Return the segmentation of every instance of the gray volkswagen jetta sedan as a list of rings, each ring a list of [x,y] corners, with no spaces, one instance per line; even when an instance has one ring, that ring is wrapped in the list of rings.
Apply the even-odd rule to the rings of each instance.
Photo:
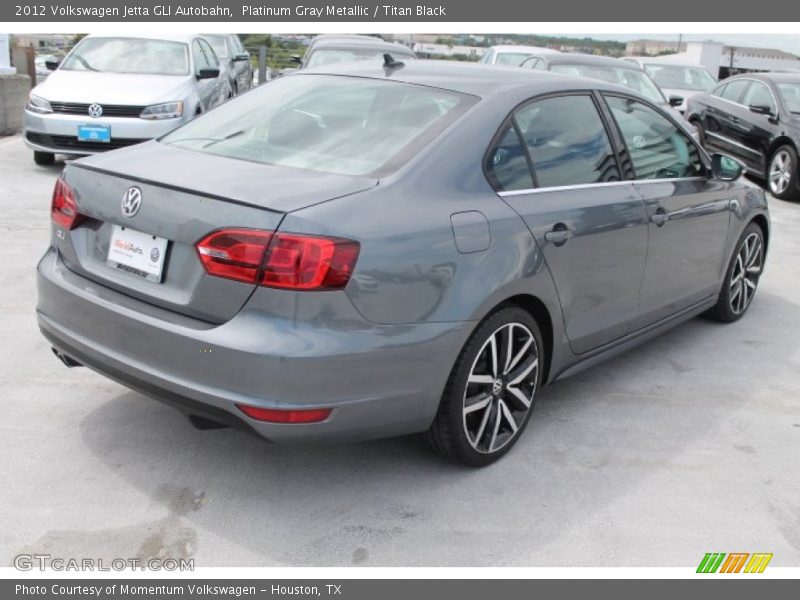
[[[85,365],[125,385],[180,408],[199,427],[234,425],[273,441],[358,440],[422,432],[432,448],[460,463],[486,466],[510,450],[527,424],[540,387],[576,372],[703,312],[721,321],[736,321],[748,310],[763,268],[770,231],[765,193],[740,182],[741,165],[722,155],[708,156],[673,115],[630,90],[601,82],[550,73],[427,61],[400,63],[388,56],[381,61],[302,71],[246,94],[152,142],[68,163],[56,185],[52,201],[52,242],[38,266],[38,321],[55,354],[68,366]]]

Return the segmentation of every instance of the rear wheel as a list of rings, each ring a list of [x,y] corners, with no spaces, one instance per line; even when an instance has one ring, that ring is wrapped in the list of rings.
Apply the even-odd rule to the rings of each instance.
[[[34,151],[34,162],[38,165],[46,166],[54,164],[55,160],[55,155],[52,153],[42,152],[38,151]]]
[[[764,235],[761,227],[754,223],[749,223],[738,242],[737,249],[728,268],[721,292],[717,304],[707,313],[710,317],[723,322],[733,322],[742,317],[747,310],[755,294],[764,264]]]
[[[778,148],[771,157],[767,171],[767,182],[769,190],[774,197],[781,199],[796,199],[798,196],[798,158],[797,153],[793,147],[789,145],[785,145]]]
[[[533,400],[542,378],[541,358],[542,342],[538,326],[530,314],[518,307],[508,307],[498,311],[481,324],[467,342],[453,368],[436,417],[425,437],[430,446],[448,459],[473,467],[485,466],[499,459],[513,447],[527,424],[533,408]]]

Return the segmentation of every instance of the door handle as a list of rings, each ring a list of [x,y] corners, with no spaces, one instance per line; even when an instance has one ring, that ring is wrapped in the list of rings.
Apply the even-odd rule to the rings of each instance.
[[[564,223],[559,223],[554,226],[552,230],[545,233],[543,238],[547,241],[552,243],[556,246],[563,246],[573,235]]]
[[[731,121],[735,123],[741,122],[739,118],[735,116],[731,116]]]
[[[669,215],[668,215],[663,207],[659,207],[654,214],[650,216],[650,221],[659,227],[663,226],[669,219]]]

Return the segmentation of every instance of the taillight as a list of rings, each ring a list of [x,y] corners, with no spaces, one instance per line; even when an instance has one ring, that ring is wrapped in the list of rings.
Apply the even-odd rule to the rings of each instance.
[[[227,229],[211,233],[196,245],[201,260],[207,272],[211,275],[251,283],[256,283],[265,252],[272,237],[272,233],[255,230],[243,229]]]
[[[302,290],[325,289],[340,289],[346,286],[354,269],[360,247],[358,242],[336,238],[309,236],[296,234],[278,233],[269,248],[260,282],[264,286]]]
[[[211,233],[197,244],[197,249],[206,271],[211,275],[272,287],[297,290],[331,290],[345,288],[351,276],[361,247],[358,242],[337,238],[285,233],[274,234],[258,230],[242,229],[226,229]]]
[[[51,219],[58,225],[68,230],[74,229],[83,219],[83,216],[79,214],[77,203],[75,200],[73,192],[69,185],[62,179],[58,177],[54,188],[51,205]]]
[[[269,409],[245,405],[240,405],[236,404],[237,408],[250,418],[260,421],[278,423],[312,423],[324,421],[331,413],[333,409],[320,409],[286,410]]]

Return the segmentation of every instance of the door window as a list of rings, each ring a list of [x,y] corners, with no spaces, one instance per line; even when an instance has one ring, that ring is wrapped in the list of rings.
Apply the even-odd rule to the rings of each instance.
[[[204,40],[198,40],[200,47],[202,51],[205,55],[208,63],[210,67],[219,67],[219,60],[217,54],[213,50],[211,46]]]
[[[541,187],[551,187],[619,181],[620,177],[617,161],[602,120],[593,100],[590,95],[569,95],[538,100],[524,106],[516,112],[515,118],[531,159],[537,184]]]
[[[743,98],[742,103],[747,106],[752,106],[756,105],[765,106],[769,106],[774,115],[777,111],[772,94],[767,86],[762,83],[754,81],[747,90]]]
[[[745,88],[750,84],[749,80],[736,80],[730,82],[717,91],[715,91],[715,95],[736,103],[739,103]]]
[[[705,171],[698,149],[691,139],[669,119],[654,109],[636,100],[614,96],[606,96],[606,100],[622,134],[635,169],[637,179],[663,179],[696,177],[704,175]]]
[[[199,40],[195,40],[192,45],[192,52],[195,65],[195,73],[202,69],[212,67],[208,60],[199,43]]]

